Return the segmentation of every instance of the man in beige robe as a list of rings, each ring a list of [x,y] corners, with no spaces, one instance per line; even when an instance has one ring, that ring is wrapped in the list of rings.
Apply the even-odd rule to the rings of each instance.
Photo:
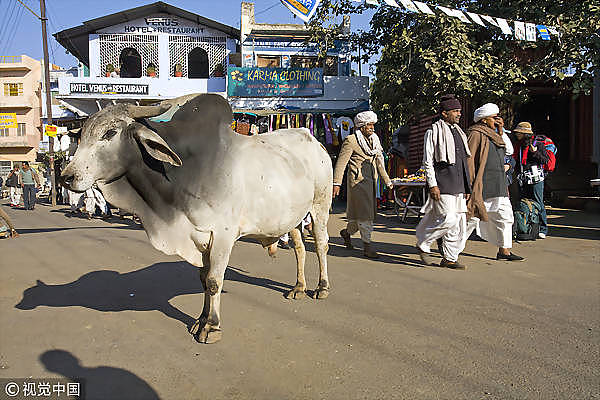
[[[354,120],[356,132],[345,139],[342,146],[334,171],[334,179],[333,196],[335,197],[339,194],[344,172],[348,165],[347,184],[347,216],[348,222],[347,227],[340,232],[347,248],[352,250],[351,235],[359,231],[363,242],[364,255],[369,258],[379,258],[378,253],[371,248],[371,235],[376,212],[376,204],[375,197],[378,173],[389,188],[393,188],[393,184],[385,170],[382,149],[379,139],[374,132],[374,125],[377,121],[377,115],[371,111],[358,113]]]

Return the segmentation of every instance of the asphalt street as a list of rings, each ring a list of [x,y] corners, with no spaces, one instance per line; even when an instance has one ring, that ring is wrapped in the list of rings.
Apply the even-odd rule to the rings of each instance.
[[[15,239],[0,239],[0,377],[57,377],[84,378],[87,399],[600,399],[600,215],[567,210],[550,211],[550,237],[544,240],[515,244],[514,252],[528,258],[524,263],[496,262],[496,249],[484,242],[470,241],[461,260],[467,267],[466,272],[422,266],[414,249],[414,220],[402,225],[393,213],[379,215],[373,239],[382,259],[366,260],[359,250],[346,251],[338,234],[344,223],[343,211],[330,215],[329,273],[332,289],[326,300],[286,300],[283,294],[295,284],[295,258],[292,250],[280,250],[273,260],[260,245],[245,241],[237,242],[230,259],[222,299],[223,341],[208,346],[196,343],[185,327],[202,311],[203,297],[197,269],[176,256],[167,256],[152,248],[142,228],[133,222],[91,220],[65,216],[65,208],[38,205],[34,211],[12,210],[1,202],[22,235]],[[309,237],[306,274],[310,290],[317,286],[318,270],[316,257]],[[358,236],[353,243],[360,248]]]

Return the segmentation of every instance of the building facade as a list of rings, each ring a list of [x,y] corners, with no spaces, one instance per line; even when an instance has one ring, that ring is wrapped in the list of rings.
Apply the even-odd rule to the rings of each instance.
[[[0,113],[16,113],[18,128],[10,128],[0,129],[0,176],[5,176],[15,162],[27,161],[31,162],[35,161],[40,140],[42,135],[41,117],[41,75],[42,67],[40,61],[36,60],[25,55],[19,56],[0,56]]]
[[[193,93],[220,93],[224,95],[226,91],[226,72],[229,54],[236,52],[239,38],[239,30],[162,2],[147,5],[86,21],[82,25],[53,34],[59,42],[89,68],[89,76],[60,77],[58,99],[73,112],[82,116],[87,116],[114,102],[127,102],[148,103]]]
[[[351,76],[350,59],[351,54],[345,35],[350,33],[350,17],[344,19],[345,31],[323,59],[318,58],[319,51],[316,45],[307,43],[308,33],[304,25],[286,24],[256,23],[254,13],[254,4],[242,2],[241,7],[241,24],[240,35],[241,53],[237,54],[236,65],[243,68],[278,69],[322,69],[322,86],[319,94],[307,96],[292,94],[278,97],[275,93],[269,93],[259,96],[233,96],[228,99],[234,109],[249,110],[288,110],[292,112],[315,112],[319,111],[355,113],[369,108],[369,77]]]

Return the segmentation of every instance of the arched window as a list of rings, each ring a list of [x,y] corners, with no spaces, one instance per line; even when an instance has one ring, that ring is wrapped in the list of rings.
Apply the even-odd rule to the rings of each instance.
[[[201,78],[205,79],[209,78],[209,64],[208,55],[206,51],[202,48],[196,47],[189,53],[188,58],[188,78],[195,79]]]
[[[122,50],[119,58],[119,62],[121,67],[120,72],[120,77],[125,78],[137,78],[142,76],[142,66],[141,57],[138,51],[133,48],[128,47]]]

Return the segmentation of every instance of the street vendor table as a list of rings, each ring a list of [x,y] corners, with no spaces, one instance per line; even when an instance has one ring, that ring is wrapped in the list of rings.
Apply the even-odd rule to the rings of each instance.
[[[399,179],[393,179],[392,182],[394,185],[394,194],[395,208],[397,216],[400,217],[400,213],[402,213],[401,222],[405,222],[407,216],[410,213],[419,217],[421,215],[420,210],[425,203],[427,199],[426,186],[426,182],[414,181],[403,181]],[[406,190],[407,188],[409,192],[408,196],[405,201],[399,192]]]

